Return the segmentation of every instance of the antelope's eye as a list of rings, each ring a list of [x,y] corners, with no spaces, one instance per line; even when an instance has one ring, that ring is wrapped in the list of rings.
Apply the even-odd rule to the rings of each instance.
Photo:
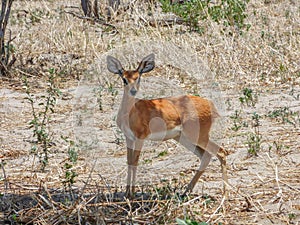
[[[125,78],[123,78],[124,85],[128,85],[128,80]]]

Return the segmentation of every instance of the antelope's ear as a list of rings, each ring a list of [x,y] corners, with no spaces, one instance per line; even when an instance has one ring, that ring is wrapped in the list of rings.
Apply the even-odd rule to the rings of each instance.
[[[124,70],[119,60],[111,56],[107,56],[107,68],[111,73],[118,74],[121,76],[122,75]]]
[[[148,72],[154,69],[155,65],[155,56],[153,53],[149,55],[142,59],[142,60],[139,65],[137,70],[140,74]]]

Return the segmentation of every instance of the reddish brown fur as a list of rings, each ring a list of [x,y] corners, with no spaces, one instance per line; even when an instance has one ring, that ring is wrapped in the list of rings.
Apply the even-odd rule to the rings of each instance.
[[[137,78],[139,77],[139,73],[136,71],[124,71],[123,75],[129,82],[130,83],[134,83]]]
[[[184,126],[186,123],[191,122],[199,123],[198,127],[205,127],[209,130],[203,129],[203,135],[207,135],[208,133],[214,118],[218,117],[218,114],[212,102],[206,99],[200,97],[188,95],[184,96],[175,97],[146,100],[137,99],[129,114],[129,125],[131,129],[134,133],[136,137],[140,139],[144,139],[150,134],[149,123],[152,118],[158,117],[163,119],[166,125],[166,129],[170,130],[181,124]]]

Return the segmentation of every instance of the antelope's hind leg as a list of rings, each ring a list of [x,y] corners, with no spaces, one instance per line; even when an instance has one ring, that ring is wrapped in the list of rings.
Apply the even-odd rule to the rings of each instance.
[[[197,156],[198,156],[201,161],[199,168],[194,176],[188,185],[183,195],[185,195],[188,193],[192,192],[193,189],[199,179],[209,164],[212,156],[202,148],[194,144],[187,138],[183,135],[179,136],[181,137],[173,138],[180,143],[186,148],[192,152]]]
[[[217,152],[217,157],[219,160],[221,164],[222,175],[223,183],[223,194],[227,199],[228,197],[228,192],[226,187],[228,183],[227,166],[226,161],[226,157],[228,154],[228,152],[221,147],[220,148],[220,149],[218,153]]]
[[[206,151],[205,151],[201,148],[197,146],[195,154],[198,155],[196,152],[200,152],[201,154],[201,162],[199,168],[194,176],[188,185],[186,191],[185,190],[184,195],[186,195],[188,193],[192,192],[193,189],[201,176],[202,175],[209,164],[212,157],[213,156]]]
[[[216,153],[216,157],[217,157],[221,164],[222,175],[223,185],[223,195],[227,198],[228,198],[228,194],[226,186],[228,184],[227,167],[226,161],[226,157],[228,154],[228,152],[224,149],[212,141],[210,139],[207,146],[207,150],[211,152]]]
[[[227,151],[215,143],[209,140],[207,143],[205,148],[201,147],[199,147],[204,145],[203,144],[199,146],[196,145],[195,145],[191,142],[186,137],[182,136],[179,138],[174,139],[179,142],[185,147],[191,151],[201,159],[201,162],[198,170],[187,187],[186,192],[185,190],[184,195],[192,191],[197,182],[209,164],[212,157],[212,155],[217,155],[216,156],[219,160],[221,164],[222,175],[223,183],[223,193],[225,197],[228,197],[228,193],[226,187],[228,183],[227,169],[226,160],[226,156],[228,155]],[[204,143],[206,142],[201,142]]]

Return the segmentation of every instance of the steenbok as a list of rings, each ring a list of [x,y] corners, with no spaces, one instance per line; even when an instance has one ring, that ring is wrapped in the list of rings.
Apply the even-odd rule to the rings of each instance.
[[[228,182],[226,166],[226,159],[227,151],[209,139],[209,135],[210,129],[215,118],[220,117],[213,103],[206,99],[199,97],[190,95],[146,100],[135,98],[140,86],[141,75],[150,71],[155,67],[154,54],[151,54],[143,58],[136,70],[125,70],[122,66],[119,60],[111,56],[107,56],[107,67],[110,72],[117,74],[122,78],[124,85],[124,89],[123,98],[117,116],[117,125],[126,136],[128,169],[126,193],[126,197],[132,197],[135,189],[136,174],[140,153],[145,140],[163,141],[169,139],[174,139],[198,156],[201,160],[199,168],[187,187],[184,193],[191,192],[199,178],[203,173],[208,165],[213,155],[217,157],[221,163],[224,193],[226,196],[226,185]]]

